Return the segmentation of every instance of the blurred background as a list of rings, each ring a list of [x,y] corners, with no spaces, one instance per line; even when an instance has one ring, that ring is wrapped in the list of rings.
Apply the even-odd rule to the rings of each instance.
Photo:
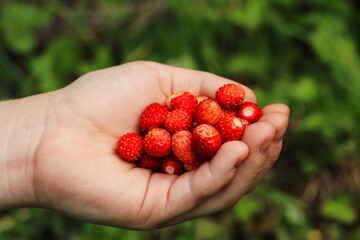
[[[292,110],[289,129],[285,136],[283,152],[275,166],[256,190],[245,197],[232,209],[217,214],[159,230],[140,232],[95,225],[77,221],[48,210],[26,208],[0,212],[0,239],[60,239],[78,240],[117,239],[135,240],[172,239],[178,240],[193,239],[249,239],[254,240],[261,239],[360,240],[360,126],[360,20],[359,16],[360,2],[355,0],[181,0],[116,1],[112,0],[66,0],[59,1],[41,0],[0,0],[0,99],[17,98],[61,88],[85,73],[94,70],[137,60],[150,60],[172,65],[211,72],[234,80],[255,89],[260,107],[277,102],[288,104]]]

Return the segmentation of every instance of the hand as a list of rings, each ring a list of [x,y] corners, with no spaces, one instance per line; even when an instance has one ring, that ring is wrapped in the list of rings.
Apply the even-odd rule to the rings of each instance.
[[[205,95],[214,98],[216,89],[231,81],[209,73],[178,68],[150,62],[135,62],[86,74],[65,88],[48,94],[44,131],[34,153],[33,185],[36,198],[36,205],[56,210],[78,219],[90,222],[132,229],[150,229],[178,223],[193,218],[214,213],[232,206],[238,202],[242,196],[253,189],[263,177],[279,156],[282,146],[282,139],[288,124],[289,110],[285,105],[279,104],[270,105],[263,108],[263,116],[258,122],[248,127],[242,140],[225,143],[211,161],[205,163],[198,169],[180,176],[155,173],[121,160],[115,151],[118,138],[126,132],[139,132],[139,117],[144,108],[152,102],[164,103],[166,97],[177,91],[188,91],[196,95]],[[245,86],[247,101],[256,101],[254,93]]]

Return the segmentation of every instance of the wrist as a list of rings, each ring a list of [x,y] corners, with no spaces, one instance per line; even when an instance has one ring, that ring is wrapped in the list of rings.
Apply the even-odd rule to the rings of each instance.
[[[45,119],[48,100],[47,94],[42,94],[20,99],[0,102],[0,197],[0,210],[14,207],[37,206],[37,199],[34,184],[34,168],[36,161],[36,150],[40,142],[45,126]]]

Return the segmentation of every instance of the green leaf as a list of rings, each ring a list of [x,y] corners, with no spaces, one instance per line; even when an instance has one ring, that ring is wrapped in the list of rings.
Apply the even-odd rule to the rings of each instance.
[[[194,239],[212,239],[216,240],[229,239],[228,237],[229,232],[228,230],[223,224],[212,221],[210,219],[202,218],[204,219],[200,219],[197,221],[196,232],[196,238],[192,238]],[[191,238],[187,238],[190,239],[192,239]]]
[[[310,40],[313,48],[321,60],[328,64],[333,68],[334,74],[342,85],[352,91],[352,86],[360,87],[359,78],[360,80],[360,70],[359,66],[360,62],[359,56],[357,52],[355,41],[348,32],[343,19],[328,15],[322,15],[317,18],[318,22],[316,31],[312,35]]]
[[[185,53],[176,58],[172,58],[167,60],[166,63],[167,64],[174,66],[191,69],[197,69],[197,67],[196,63],[192,57],[189,54]]]
[[[284,217],[287,221],[293,225],[298,226],[302,226],[306,224],[306,216],[298,200],[285,192],[282,191],[273,187],[267,186],[261,186],[257,188],[257,192],[258,192],[268,199],[269,201],[274,203],[281,207],[282,209],[281,211]]]
[[[99,45],[101,46],[94,47],[93,52],[94,50],[94,55],[92,59],[88,62],[83,61],[78,64],[78,71],[81,75],[89,72],[92,71],[104,68],[110,67],[114,64],[113,62],[111,50],[108,46],[104,45]]]
[[[349,195],[345,194],[333,198],[326,201],[325,201],[321,208],[321,214],[326,218],[334,219],[344,223],[353,223],[356,219],[356,215],[355,211],[353,207],[353,200]]]
[[[19,53],[25,54],[31,51],[35,46],[37,42],[37,30],[44,26],[49,20],[51,16],[50,12],[45,9],[39,8],[33,5],[26,3],[12,2],[3,6],[0,13],[0,21],[2,25],[4,33],[4,39],[9,48]]]
[[[248,1],[242,6],[240,6],[231,10],[228,15],[229,19],[236,24],[243,25],[251,30],[252,29],[257,29],[263,21],[266,14],[268,2],[263,0],[250,0],[252,1]]]
[[[244,221],[249,221],[261,208],[261,206],[257,201],[246,196],[242,198],[235,207],[235,213],[237,218]]]
[[[75,41],[69,38],[59,38],[53,41],[45,53],[32,60],[31,65],[32,71],[35,78],[39,79],[40,88],[42,92],[46,92],[50,91],[55,90],[66,85],[69,80],[65,79],[73,70],[78,61],[79,57],[79,52],[80,46],[77,41]]]
[[[318,96],[318,89],[317,85],[314,80],[310,77],[301,77],[298,82],[296,82],[290,92],[291,96],[297,101],[302,102],[311,102],[315,101]]]
[[[353,233],[350,238],[350,240],[356,240],[360,239],[360,227],[358,227]]]
[[[305,117],[302,126],[303,130],[315,130],[317,131],[323,128],[324,124],[326,121],[326,120],[323,113],[318,111],[309,114]]]
[[[242,54],[236,55],[231,58],[227,60],[226,65],[227,71],[231,72],[232,73],[237,73],[244,72],[257,76],[261,76],[267,66],[266,63],[267,65],[266,59],[262,56],[257,56],[253,53],[254,54]]]

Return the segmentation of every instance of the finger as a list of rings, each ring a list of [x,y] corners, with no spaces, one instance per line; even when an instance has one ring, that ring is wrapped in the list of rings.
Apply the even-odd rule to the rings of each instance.
[[[266,122],[258,122],[249,126],[242,139],[248,146],[250,150],[250,154],[244,163],[238,168],[236,176],[233,181],[233,185],[229,187],[229,197],[228,201],[230,204],[229,206],[236,204],[245,193],[247,193],[249,188],[253,187],[255,182],[257,182],[258,176],[264,172],[265,165],[267,158],[267,151],[273,140],[276,132],[275,128],[270,124]],[[239,182],[243,182],[247,184],[243,184],[241,189]]]
[[[207,72],[193,70],[170,66],[162,64],[151,62],[146,62],[157,70],[160,75],[161,80],[165,94],[169,96],[170,95],[178,91],[187,91],[197,96],[206,96],[215,99],[215,93],[217,89],[225,84],[232,84],[230,83],[240,84],[233,81]],[[244,88],[246,93],[245,96],[245,101],[249,101],[256,102],[256,97],[253,91],[249,88],[241,84],[240,85]]]
[[[252,185],[256,178],[262,171],[262,169],[266,160],[266,151],[260,150],[266,148],[271,143],[275,133],[275,128],[270,124],[265,122],[263,123],[257,123],[250,126],[244,136],[244,142],[248,145],[250,152],[247,158],[239,165],[235,175],[231,181],[225,188],[218,192],[212,197],[199,205],[187,214],[178,218],[173,220],[172,223],[175,223],[201,216],[214,213],[226,208],[230,207],[237,203],[240,199],[248,190]]]
[[[259,122],[267,122],[273,125],[276,131],[275,136],[267,149],[265,153],[266,155],[266,160],[263,168],[257,177],[249,191],[253,190],[263,178],[269,170],[275,163],[279,156],[282,148],[282,138],[287,128],[288,124],[288,114],[278,111],[275,106],[272,110],[275,112],[268,111],[260,118]],[[281,109],[281,105],[276,105],[279,106]]]
[[[256,178],[251,185],[246,194],[253,191],[259,183],[265,176],[275,163],[277,160],[280,154],[282,147],[282,140],[278,141],[274,142],[272,142],[266,152],[266,159],[264,163],[264,165],[262,169]]]
[[[288,106],[284,104],[280,103],[275,103],[277,104],[272,104],[265,106],[262,110],[263,115],[265,115],[269,113],[272,113],[277,112],[285,114],[288,118],[290,114],[290,110]]]
[[[182,215],[192,209],[200,203],[211,197],[218,192],[232,180],[236,173],[238,165],[248,156],[249,152],[247,145],[242,142],[238,141],[237,142],[233,141],[224,144],[212,160],[201,165],[199,169],[187,173],[178,178],[172,185],[168,195],[167,210],[174,216]]]
[[[282,139],[279,141],[273,141],[270,145],[266,153],[267,157],[267,162],[269,162],[271,166],[270,167],[276,162],[281,152],[283,144],[283,140]]]
[[[289,117],[285,113],[279,112],[267,112],[269,113],[265,113],[259,120],[259,122],[267,122],[273,125],[276,130],[276,134],[274,138],[275,143],[276,142],[281,140],[285,133],[289,122]]]

